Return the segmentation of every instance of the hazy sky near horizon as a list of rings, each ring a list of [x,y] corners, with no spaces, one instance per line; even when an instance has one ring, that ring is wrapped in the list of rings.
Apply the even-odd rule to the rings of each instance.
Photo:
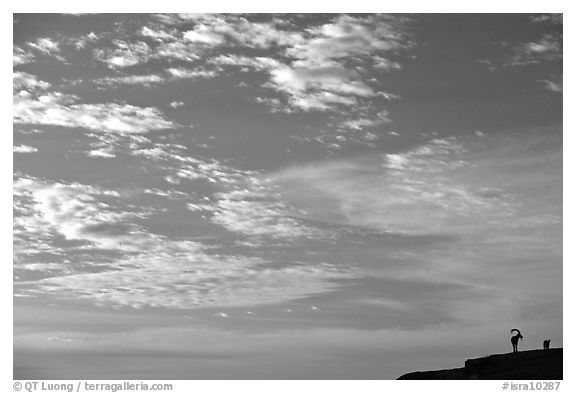
[[[102,14],[23,14],[14,16],[13,99],[14,378],[251,379],[387,379],[420,369],[458,367],[466,358],[510,350],[509,329],[518,327],[526,337],[520,347],[540,348],[543,339],[550,338],[553,346],[562,346],[562,16],[549,14],[245,14]]]

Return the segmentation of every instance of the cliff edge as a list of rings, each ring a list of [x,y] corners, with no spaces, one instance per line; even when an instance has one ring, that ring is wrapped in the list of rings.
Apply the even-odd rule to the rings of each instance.
[[[459,380],[468,379],[501,380],[507,379],[514,380],[563,380],[563,348],[554,348],[546,350],[529,350],[516,353],[496,354],[481,358],[471,359],[466,360],[464,368],[460,368],[428,371],[418,371],[405,374],[397,379],[402,380]]]

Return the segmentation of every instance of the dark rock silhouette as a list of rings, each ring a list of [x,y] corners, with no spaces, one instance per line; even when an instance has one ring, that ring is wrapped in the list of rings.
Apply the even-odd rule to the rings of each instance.
[[[466,360],[464,368],[460,368],[429,371],[422,371],[407,373],[397,379],[402,380],[459,380],[472,379],[495,380],[563,380],[563,348],[553,348],[546,350],[531,350],[513,353],[496,354],[481,358]]]
[[[552,340],[548,339],[546,340],[544,340],[543,343],[543,348],[545,349],[549,349],[550,347],[550,341]]]
[[[511,342],[513,347],[513,351],[514,353],[518,352],[518,341],[523,339],[523,337],[519,330],[517,329],[511,329],[511,333],[514,333],[516,330],[517,334],[513,336],[512,335]]]

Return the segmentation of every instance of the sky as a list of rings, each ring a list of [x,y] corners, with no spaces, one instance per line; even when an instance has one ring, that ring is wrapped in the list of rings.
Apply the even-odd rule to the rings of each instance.
[[[18,14],[13,17],[13,178],[14,379],[394,379],[409,371],[461,367],[465,359],[510,351],[510,329],[519,328],[525,337],[519,349],[538,349],[547,338],[553,347],[562,347],[562,155],[563,25],[559,14]]]

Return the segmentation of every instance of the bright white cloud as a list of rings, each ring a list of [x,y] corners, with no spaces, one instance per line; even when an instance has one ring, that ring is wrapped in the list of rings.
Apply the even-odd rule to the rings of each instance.
[[[24,90],[14,96],[13,111],[13,123],[28,124],[40,124],[67,127],[76,127],[107,132],[130,133],[145,133],[150,131],[177,127],[175,123],[165,119],[163,115],[158,109],[149,107],[139,107],[131,105],[111,103],[93,104],[80,104],[78,97],[59,93],[49,93],[33,95]]]
[[[13,153],[33,153],[38,151],[38,149],[34,147],[25,145],[21,145],[17,146],[13,146]]]
[[[60,47],[59,43],[50,38],[41,38],[36,41],[28,43],[28,46],[46,55],[57,55],[60,51]]]
[[[377,51],[381,53],[406,46],[404,19],[382,15],[373,15],[366,17],[355,17],[347,15],[337,16],[333,22],[308,30],[309,36],[305,41],[298,43],[287,49],[287,53],[299,59],[301,65],[305,64],[310,66],[317,65],[324,65],[336,59],[370,54]],[[378,63],[382,63],[381,56]]]
[[[184,39],[192,42],[204,44],[209,45],[219,45],[223,43],[225,39],[222,35],[212,32],[208,27],[202,25],[195,27],[195,30],[185,32],[183,36]]]
[[[34,215],[47,226],[63,236],[67,240],[85,241],[104,248],[119,248],[118,244],[129,235],[128,227],[121,224],[129,217],[133,217],[134,213],[120,212],[115,212],[111,209],[108,200],[120,197],[116,192],[103,190],[96,187],[77,184],[67,184],[43,182],[30,178],[22,178],[15,182],[14,191],[16,195],[22,195],[31,199]]]
[[[155,84],[163,83],[166,79],[161,76],[156,74],[151,74],[147,75],[130,75],[115,77],[109,77],[97,79],[92,82],[97,84],[110,85],[138,85],[143,86],[150,87]]]
[[[245,27],[243,35],[234,34],[240,44],[249,45],[254,44],[249,38],[248,31],[259,31],[262,38],[260,46],[268,46],[271,41],[284,48],[284,53],[290,60],[283,63],[271,58],[259,57],[253,58],[234,55],[221,55],[212,60],[216,64],[232,66],[249,67],[268,72],[270,79],[269,86],[287,95],[290,107],[306,111],[318,110],[322,111],[333,110],[340,106],[357,107],[359,102],[355,97],[370,97],[386,93],[376,92],[364,80],[360,72],[344,64],[341,60],[353,58],[360,60],[364,55],[369,62],[370,56],[378,53],[375,62],[376,67],[391,69],[399,68],[398,64],[381,56],[384,52],[408,47],[409,43],[405,37],[405,19],[378,15],[366,17],[339,16],[331,22],[315,28],[308,29],[305,36],[280,30],[280,26],[251,24],[251,30]],[[206,30],[210,25],[212,30],[224,34],[233,31],[237,34],[239,25],[246,26],[250,25],[244,20],[235,24],[218,18],[202,26]],[[278,110],[277,106],[273,106],[273,110]]]
[[[214,46],[232,42],[238,45],[255,48],[267,49],[274,45],[284,46],[288,45],[292,45],[303,40],[302,35],[297,32],[282,30],[276,21],[266,22],[250,22],[245,17],[230,15],[223,16],[205,14],[207,15],[199,15],[194,18],[196,24],[193,30],[188,31],[184,34],[184,38],[191,41]]]
[[[13,72],[13,91],[16,93],[24,90],[30,92],[41,90],[46,90],[52,86],[47,82],[39,80],[36,76],[25,72]]]
[[[30,63],[35,59],[34,55],[31,53],[18,46],[14,45],[13,50],[13,67],[17,66]]]
[[[192,69],[181,67],[177,68],[168,68],[167,73],[174,79],[184,79],[207,78],[211,78],[217,75],[216,71],[211,70],[199,69]]]
[[[562,36],[557,34],[546,34],[536,41],[522,43],[515,46],[513,55],[507,63],[510,66],[518,66],[561,60],[563,55],[562,40]]]
[[[150,47],[144,42],[137,42],[131,43],[118,40],[114,40],[114,48],[103,48],[94,50],[94,54],[96,59],[105,63],[111,68],[124,68],[147,62],[151,53]]]

